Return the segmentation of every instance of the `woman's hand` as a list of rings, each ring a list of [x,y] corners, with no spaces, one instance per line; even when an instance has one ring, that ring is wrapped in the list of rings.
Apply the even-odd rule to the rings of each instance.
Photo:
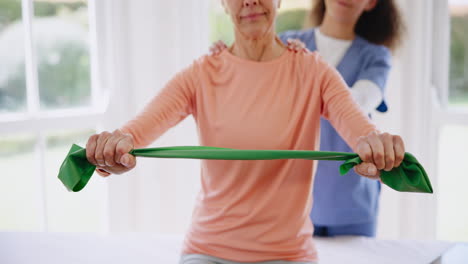
[[[372,132],[367,136],[359,138],[356,149],[357,154],[359,155],[363,162],[354,168],[357,173],[363,176],[373,179],[380,179],[380,170],[390,171],[393,167],[399,167],[404,158],[405,150],[404,143],[400,136],[387,133],[382,133]]]
[[[296,52],[296,53],[300,51],[306,52],[310,52],[309,51],[306,47],[304,43],[299,39],[288,39],[287,42],[288,46],[287,44],[288,51],[289,50]]]
[[[112,173],[117,174],[121,174],[133,169],[136,165],[136,158],[127,152],[132,150],[134,146],[133,137],[129,134],[123,134],[120,130],[116,130],[111,133],[107,132],[103,132],[99,134],[96,134],[90,137],[86,145],[86,155],[89,162],[97,166],[97,171],[100,176],[107,177]]]
[[[211,55],[216,55],[220,54],[223,50],[227,48],[226,44],[222,41],[220,40],[214,43],[213,43],[209,50]]]

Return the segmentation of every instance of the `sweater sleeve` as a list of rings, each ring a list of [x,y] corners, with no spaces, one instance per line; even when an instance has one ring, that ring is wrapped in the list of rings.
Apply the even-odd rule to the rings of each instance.
[[[322,103],[321,113],[323,117],[327,119],[352,149],[355,150],[358,138],[361,136],[365,136],[373,131],[377,131],[376,127],[365,113],[361,109],[351,94],[350,90],[338,72],[333,68],[329,66],[321,59],[317,55],[316,60],[320,72],[319,79],[321,91]]]
[[[120,130],[125,133],[130,133],[134,139],[135,148],[145,147],[150,144],[170,128],[177,124],[190,114],[192,114],[195,106],[195,93],[197,84],[194,77],[196,68],[195,63],[178,73],[165,86],[144,108],[135,118],[127,122]]]

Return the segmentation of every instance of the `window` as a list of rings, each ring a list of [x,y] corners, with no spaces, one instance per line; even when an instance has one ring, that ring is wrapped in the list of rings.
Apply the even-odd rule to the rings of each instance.
[[[468,29],[468,0],[449,0],[448,2],[436,1],[434,10],[437,31],[434,35],[434,68],[435,76],[434,84],[438,93],[440,105],[437,109],[436,121],[438,132],[438,153],[437,157],[438,189],[437,206],[438,210],[437,235],[439,239],[462,241],[468,241],[468,212],[459,206],[468,202],[468,195],[463,186],[468,183],[468,174],[463,166],[467,157],[466,150],[468,146],[468,40],[466,33]],[[446,36],[444,39],[439,36]]]
[[[286,1],[282,1],[277,18],[276,28],[277,34],[289,30],[300,29],[303,27],[304,21],[307,15],[307,12],[310,7],[311,1],[309,0],[290,0]],[[225,12],[219,0],[211,0],[210,24],[211,28],[210,41],[213,42],[220,40],[228,44],[232,43],[234,39],[233,30],[230,18],[228,16]]]
[[[95,62],[96,51],[94,37],[94,4],[92,0],[0,0],[0,55],[2,62],[0,69],[0,167],[2,171],[0,178],[2,182],[0,189],[0,230],[37,231],[99,231],[102,227],[105,186],[101,181],[95,183],[78,195],[68,192],[57,178],[58,169],[72,143],[84,145],[87,139],[96,129],[95,125],[104,112],[94,103],[100,95],[101,90],[98,82]]]
[[[464,0],[450,0],[450,5],[449,9],[450,13],[450,22],[451,26],[450,33],[450,55],[449,88],[449,100],[450,105],[468,107],[468,35],[465,33],[468,32],[468,1]]]
[[[467,160],[466,150],[468,149],[468,125],[463,125],[447,124],[442,127],[440,134],[439,144],[438,189],[438,237],[443,240],[464,241],[468,241],[468,212],[464,206],[468,200],[468,196],[464,187],[468,185],[468,173],[464,167]]]

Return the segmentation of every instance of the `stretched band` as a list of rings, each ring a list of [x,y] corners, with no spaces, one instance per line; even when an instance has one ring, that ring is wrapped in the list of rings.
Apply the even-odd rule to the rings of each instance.
[[[330,160],[341,160],[345,162],[338,168],[342,176],[355,166],[363,162],[356,153],[321,151],[293,150],[246,150],[200,146],[181,146],[179,147],[150,148],[142,149],[135,149],[129,152],[134,156],[160,158],[208,159],[219,160],[263,160],[286,159]],[[412,154],[407,152],[400,166],[389,171],[380,171],[381,177],[381,181],[392,189],[403,192],[411,192],[434,193],[429,179],[423,167]],[[69,190],[75,192],[79,191],[85,187],[96,168],[93,164],[89,163],[86,157],[86,150],[78,145],[73,145],[61,166],[58,177]]]

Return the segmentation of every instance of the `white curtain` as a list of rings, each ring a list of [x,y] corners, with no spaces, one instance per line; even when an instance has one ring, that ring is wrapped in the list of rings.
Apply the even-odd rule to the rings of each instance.
[[[100,29],[109,39],[106,46],[112,51],[106,50],[110,54],[106,61],[108,66],[107,72],[112,98],[110,102],[108,118],[103,121],[103,129],[110,131],[117,128],[130,118],[136,115],[141,109],[164,85],[174,74],[208,51],[208,35],[209,31],[208,18],[209,4],[207,0],[199,1],[178,0],[170,1],[138,0],[134,1],[118,0],[97,1],[98,12],[106,13],[110,19],[100,22],[107,25]],[[169,160],[139,159],[137,169],[125,175],[115,175],[108,179],[108,230],[112,232],[139,231],[151,231],[165,233],[183,233],[190,220],[193,204],[199,185],[199,162],[194,160]],[[188,145],[198,145],[195,125],[193,119],[189,117],[175,128],[170,130],[153,144],[153,146]]]

